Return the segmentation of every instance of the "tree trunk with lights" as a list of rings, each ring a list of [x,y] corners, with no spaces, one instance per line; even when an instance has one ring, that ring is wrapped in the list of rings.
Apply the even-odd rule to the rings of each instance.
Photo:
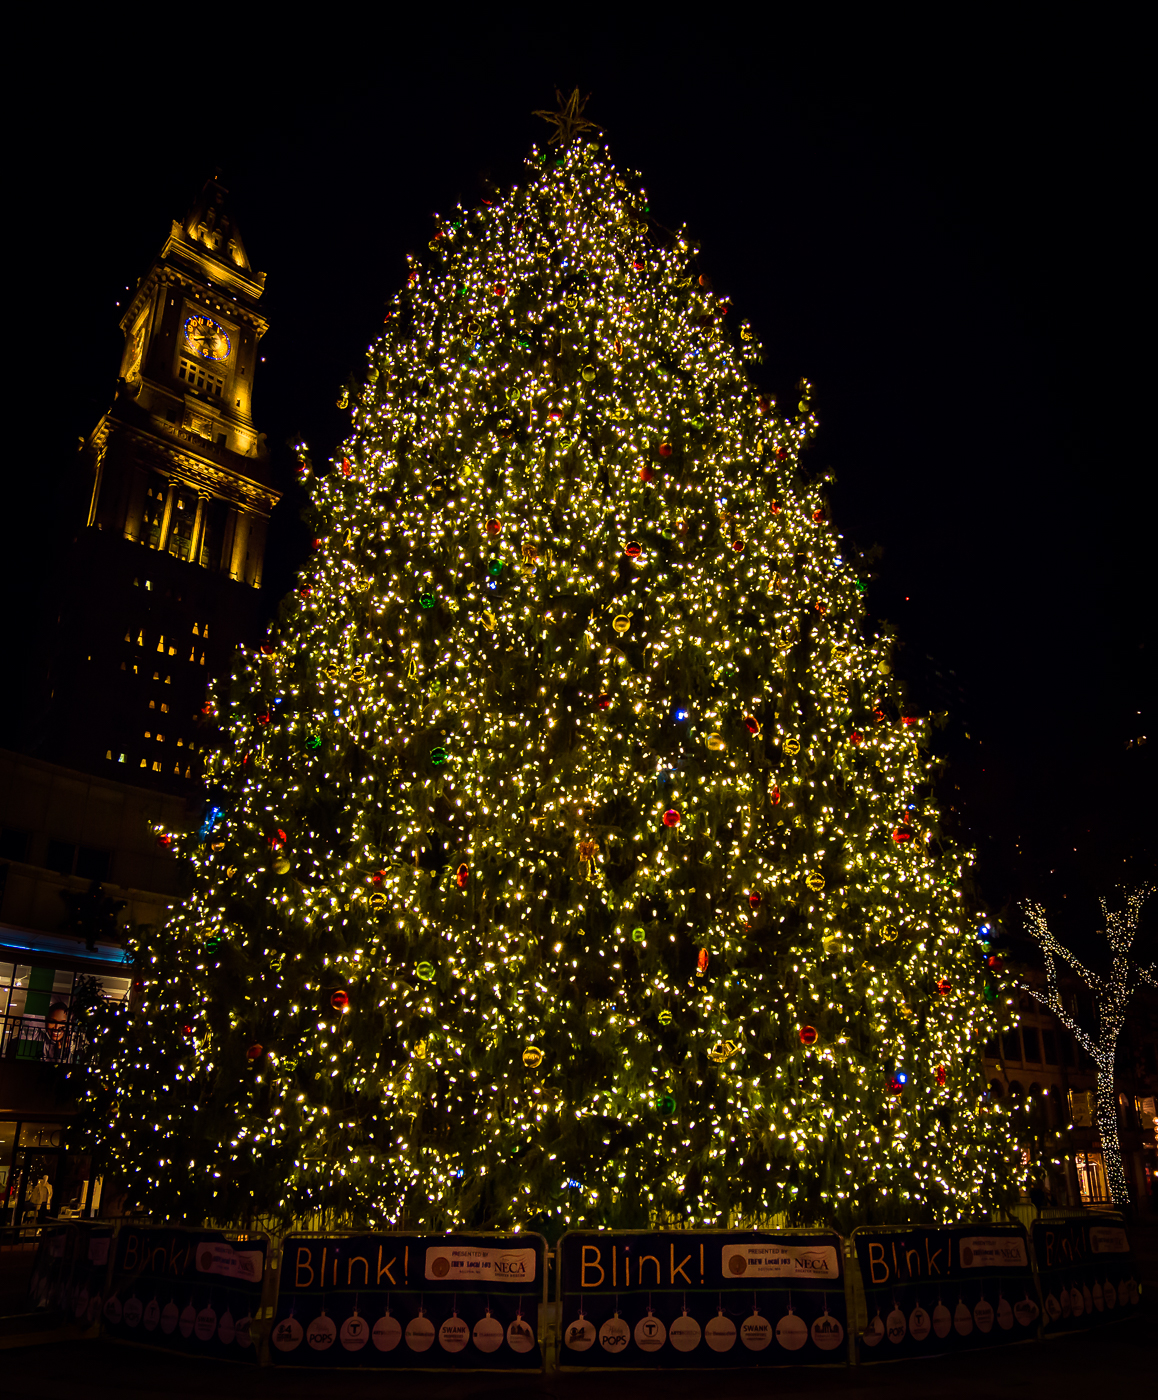
[[[1046,994],[1022,982],[1021,987],[1050,1010],[1075,1037],[1096,1066],[1096,1119],[1107,1180],[1115,1207],[1125,1210],[1131,1201],[1121,1152],[1115,1076],[1116,1050],[1130,1001],[1141,980],[1155,985],[1155,967],[1143,967],[1131,959],[1130,952],[1136,936],[1141,907],[1150,890],[1140,889],[1127,896],[1125,911],[1110,911],[1105,900],[1101,900],[1112,957],[1111,971],[1106,978],[1088,969],[1049,930],[1045,910],[1039,905],[1028,903],[1029,930],[1043,951],[1047,974]],[[1086,1030],[1063,1006],[1058,983],[1055,958],[1061,956],[1094,994],[1098,1021],[1096,1035]]]
[[[884,635],[867,622],[860,579],[830,524],[823,486],[801,463],[816,424],[807,384],[784,415],[750,380],[761,353],[753,332],[711,288],[690,238],[658,230],[637,177],[617,171],[573,98],[556,118],[557,147],[530,154],[527,186],[436,221],[428,258],[413,261],[353,399],[351,435],[329,469],[316,474],[302,453],[316,549],[260,654],[242,657],[216,702],[220,752],[209,762],[212,811],[201,831],[173,842],[192,867],[192,894],[137,956],[148,983],[138,1015],[118,1019],[101,1042],[106,1081],[120,1085],[119,1110],[100,1130],[142,1204],[192,1216],[335,1209],[373,1225],[724,1223],[730,1217],[837,1221],[967,1217],[1001,1200],[1015,1170],[1007,1115],[986,1098],[981,1049],[1005,1013],[983,970],[962,897],[969,859],[940,834],[925,722],[906,713]]]

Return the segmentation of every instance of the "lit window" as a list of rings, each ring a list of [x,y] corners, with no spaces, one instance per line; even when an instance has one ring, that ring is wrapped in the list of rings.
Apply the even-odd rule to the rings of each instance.
[[[171,677],[167,675],[164,681],[165,684],[171,684]]]
[[[149,709],[155,709],[156,705],[155,700],[149,700]]]
[[[199,663],[200,665],[204,666],[205,662],[205,656],[202,652]]]
[[[201,635],[199,633],[198,625],[195,621],[192,627],[192,631],[193,635],[197,636]]]
[[[162,769],[162,765],[159,761],[155,761],[152,765],[152,771],[159,772],[163,771]]]
[[[147,591],[151,591],[152,585],[150,580],[146,579],[144,587]]]
[[[176,742],[178,747],[183,746],[183,739],[179,737]]]
[[[156,650],[161,653],[165,652],[164,651],[164,641],[163,636],[159,639]]]
[[[144,735],[144,739],[149,739],[152,737],[150,731],[146,731]]]
[[[123,640],[127,643],[131,643],[131,634],[127,631]]]
[[[119,755],[118,762],[120,763],[125,763],[125,756],[123,753]]]
[[[144,646],[144,634],[142,629],[139,633],[137,641],[138,646]]]
[[[159,681],[160,679],[159,672],[155,672],[153,676],[153,681]]]
[[[157,732],[156,738],[156,742],[163,742],[164,738],[163,734]]]
[[[219,398],[223,396],[224,384],[223,377],[207,371],[203,365],[183,358],[179,360],[178,378],[187,383],[190,387],[199,391]]]
[[[111,761],[113,757],[111,750],[106,752],[106,759]]]
[[[189,662],[194,664],[196,660],[196,652],[194,648],[190,653]]]
[[[176,650],[175,646],[170,646],[168,650],[168,655],[173,656],[176,654]]]
[[[167,702],[162,702],[160,706],[161,711],[167,713],[169,708]]]
[[[142,768],[147,768],[147,760],[143,758],[142,759],[139,766]]]
[[[208,622],[203,626],[202,637],[207,639],[209,633]]]
[[[1079,1153],[1074,1154],[1080,1194],[1083,1204],[1096,1204],[1110,1200],[1107,1184],[1102,1153]]]

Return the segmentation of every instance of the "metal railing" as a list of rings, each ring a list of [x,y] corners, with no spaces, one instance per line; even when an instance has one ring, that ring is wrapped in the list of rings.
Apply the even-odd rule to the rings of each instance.
[[[63,1065],[87,1064],[91,1054],[89,1042],[79,1029],[67,1023],[58,1031],[47,1029],[43,1017],[6,1014],[0,1017],[0,1059]]]

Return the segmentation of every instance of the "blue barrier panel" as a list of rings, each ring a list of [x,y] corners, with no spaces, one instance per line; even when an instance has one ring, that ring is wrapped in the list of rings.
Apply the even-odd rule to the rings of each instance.
[[[559,1242],[560,1367],[701,1368],[707,1369],[845,1363],[846,1310],[841,1237],[832,1231],[702,1231],[641,1232],[568,1231]]]
[[[284,1240],[275,1319],[270,1338],[270,1357],[274,1364],[329,1368],[506,1370],[542,1369],[543,1355],[538,1337],[540,1304],[545,1301],[546,1242],[541,1235],[456,1232],[447,1235],[375,1234],[352,1236],[289,1236]]]
[[[116,1239],[115,1261],[103,1312],[105,1334],[119,1341],[187,1354],[210,1356],[252,1364],[258,1363],[250,1327],[259,1313],[268,1242],[265,1236],[252,1237],[233,1245],[220,1231],[123,1225]]]
[[[860,1361],[869,1362],[912,1358],[1036,1339],[1040,1309],[1024,1226],[979,1224],[938,1228],[930,1226],[859,1227],[852,1232],[867,1303],[868,1325],[857,1341]]]
[[[1044,1311],[1043,1326],[1047,1334],[1082,1329],[1135,1315],[1140,1301],[1131,1247],[1120,1216],[1094,1216],[1033,1223],[1033,1241]]]

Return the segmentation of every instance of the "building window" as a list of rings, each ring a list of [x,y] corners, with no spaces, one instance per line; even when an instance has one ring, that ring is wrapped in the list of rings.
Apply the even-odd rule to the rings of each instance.
[[[1024,1047],[1024,1055],[1026,1063],[1035,1064],[1041,1064],[1041,1053],[1038,1028],[1033,1026],[1024,1026],[1021,1031]]]
[[[1093,1204],[1107,1202],[1110,1198],[1108,1191],[1102,1153],[1075,1153],[1075,1162],[1081,1199],[1084,1204]]]
[[[1069,1090],[1071,1123],[1076,1127],[1089,1127],[1093,1125],[1096,1109],[1096,1095],[1094,1091],[1082,1090]]]
[[[1002,1058],[1006,1060],[1021,1061],[1021,1049],[1017,1030],[1001,1034]]]
[[[220,398],[223,394],[224,380],[222,376],[214,374],[206,369],[203,364],[183,358],[179,360],[178,378],[197,391]]]
[[[80,846],[77,855],[75,872],[78,876],[88,880],[105,881],[109,878],[111,852]]]
[[[3,828],[0,832],[0,857],[10,860],[23,862],[26,858],[29,834],[27,831],[11,828]]]
[[[49,840],[45,863],[46,868],[62,875],[68,875],[72,873],[76,849],[74,844],[58,840]]]
[[[1057,1039],[1054,1030],[1046,1028],[1041,1031],[1044,1050],[1044,1064],[1056,1066],[1059,1062],[1058,1057]]]

